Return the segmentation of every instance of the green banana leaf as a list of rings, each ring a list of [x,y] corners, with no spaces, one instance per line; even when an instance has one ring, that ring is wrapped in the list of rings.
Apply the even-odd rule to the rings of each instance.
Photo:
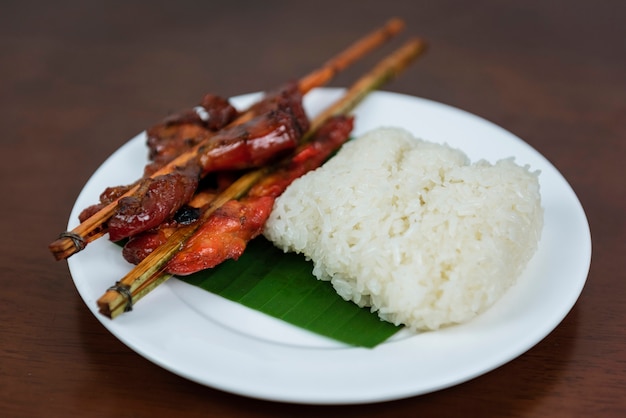
[[[396,333],[402,327],[380,320],[376,314],[342,299],[334,290],[329,282],[317,280],[311,273],[313,266],[303,256],[291,253],[284,254],[262,236],[250,242],[245,252],[237,261],[229,260],[212,269],[199,272],[179,279],[213,293],[296,326],[350,345],[371,348],[383,342]]]

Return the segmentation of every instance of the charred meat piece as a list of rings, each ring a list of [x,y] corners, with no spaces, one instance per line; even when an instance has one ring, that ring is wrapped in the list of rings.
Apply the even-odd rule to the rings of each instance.
[[[248,196],[269,196],[278,197],[288,186],[293,180],[322,165],[343,143],[347,141],[353,128],[354,121],[353,117],[340,115],[331,118],[317,130],[316,134],[310,142],[301,146],[294,156],[286,164],[267,176],[248,191]]]
[[[211,133],[219,130],[231,123],[239,116],[239,112],[224,98],[207,93],[203,98],[200,104],[194,108],[185,110],[169,116],[160,123],[147,130],[147,144],[149,151],[149,158],[152,162],[145,167],[144,175],[149,176],[160,168],[208,137]]]
[[[152,252],[152,251],[165,242],[176,228],[196,221],[206,206],[207,208],[218,192],[217,188],[208,190],[203,190],[195,194],[188,204],[179,209],[171,219],[167,220],[156,227],[141,233],[131,236],[123,247],[123,257],[130,263],[137,264]],[[196,219],[188,219],[191,215]]]
[[[112,242],[127,238],[140,232],[148,230],[157,226],[175,214],[178,209],[190,200],[197,188],[199,180],[200,166],[196,163],[191,163],[184,167],[167,174],[151,178],[145,179],[137,193],[120,199],[115,214],[108,220],[109,237]]]
[[[131,183],[131,185],[127,185],[111,187],[106,188],[104,192],[102,192],[99,198],[99,203],[90,206],[84,209],[79,215],[79,221],[83,222],[103,208],[118,199],[126,193],[136,185]]]
[[[256,103],[249,109],[248,113],[252,115],[261,115],[266,114],[278,109],[288,109],[294,118],[299,129],[303,132],[309,130],[309,121],[302,104],[303,96],[297,82],[292,82],[286,84],[275,90],[267,93],[262,100]]]
[[[297,146],[304,132],[288,109],[278,109],[269,113],[258,116],[242,124],[223,129],[210,138],[209,142],[201,146],[198,153],[200,162],[204,173],[226,170],[235,170],[258,167],[266,164],[283,156]]]
[[[187,275],[195,272],[213,267],[228,259],[238,259],[245,249],[249,241],[261,233],[272,208],[274,199],[270,197],[243,198],[241,201],[231,200],[214,212],[211,216],[186,243],[182,250],[173,257],[167,265],[166,269],[169,273],[177,275]]]
[[[257,167],[264,165],[282,156],[287,152],[295,148],[304,134],[310,128],[310,123],[306,115],[302,102],[303,97],[295,83],[291,83],[278,90],[267,95],[264,99],[253,106],[248,114],[252,115],[250,119],[240,124],[222,129],[211,137],[207,143],[201,146],[198,153],[204,173],[222,170],[233,170]]]

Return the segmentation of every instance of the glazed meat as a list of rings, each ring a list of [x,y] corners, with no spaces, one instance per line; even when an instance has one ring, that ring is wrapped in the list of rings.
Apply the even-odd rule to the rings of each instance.
[[[115,212],[108,222],[109,238],[115,242],[155,227],[169,218],[190,199],[198,184],[199,179],[212,172],[230,170],[237,170],[258,167],[272,162],[295,148],[309,126],[302,104],[302,97],[297,88],[290,86],[271,97],[271,101],[262,107],[265,112],[242,123],[227,127],[207,138],[183,167],[179,167],[172,173],[144,179],[139,189],[132,196],[121,198]]]
[[[213,267],[227,259],[237,259],[243,252],[248,242],[260,234],[273,206],[274,199],[280,195],[292,181],[322,164],[349,136],[353,126],[352,118],[340,116],[331,119],[319,129],[312,141],[301,146],[293,157],[250,189],[246,198],[239,200],[232,200],[215,211],[167,265],[167,271],[172,274],[185,275]],[[131,237],[124,247],[123,256],[129,262],[137,264],[168,239],[181,222],[172,221],[146,232]],[[208,201],[199,211],[205,210],[211,205]]]
[[[110,241],[118,241],[157,226],[175,214],[182,205],[190,200],[197,188],[201,169],[197,163],[188,165],[171,173],[147,179],[143,181],[138,193],[119,199],[115,214],[110,218],[108,225]]]
[[[200,104],[196,107],[179,112],[169,116],[160,123],[147,130],[147,144],[149,151],[149,158],[152,162],[145,167],[144,175],[149,176],[181,154],[191,149],[196,145],[207,138],[213,133],[223,128],[232,122],[239,116],[239,112],[224,98],[211,94],[206,94]]]

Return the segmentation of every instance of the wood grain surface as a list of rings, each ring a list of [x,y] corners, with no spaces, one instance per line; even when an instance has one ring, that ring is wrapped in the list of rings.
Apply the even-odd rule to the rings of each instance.
[[[626,158],[626,2],[614,1],[394,1],[176,1],[9,1],[0,5],[1,203],[0,348],[0,415],[7,417],[156,417],[307,417],[330,416],[355,417],[471,416],[484,417],[617,417],[626,414],[626,268],[625,261]],[[354,40],[394,15],[407,20],[406,33],[425,37],[431,43],[427,56],[385,89],[439,101],[475,113],[517,134],[549,159],[569,181],[586,210],[593,238],[593,259],[587,283],[575,307],[552,333],[523,355],[493,371],[461,385],[404,400],[366,405],[340,406],[293,405],[245,398],[190,382],[147,361],[108,333],[82,302],[72,282],[66,262],[55,262],[46,246],[65,228],[72,205],[86,181],[105,158],[136,134],[172,111],[195,104],[206,91],[228,96],[270,88],[307,73]],[[381,54],[374,55],[332,82],[343,87]]]

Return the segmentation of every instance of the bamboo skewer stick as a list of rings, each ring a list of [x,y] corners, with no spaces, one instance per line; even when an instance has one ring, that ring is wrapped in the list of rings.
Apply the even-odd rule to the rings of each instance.
[[[404,22],[397,17],[388,21],[385,25],[360,39],[320,67],[301,79],[298,84],[300,90],[303,94],[315,87],[319,87],[328,83],[338,72],[343,70],[356,61],[400,32],[404,27]],[[87,244],[106,234],[106,223],[116,210],[118,200],[123,197],[132,196],[140,187],[136,185],[123,195],[97,212],[72,230],[63,233],[49,245],[49,249],[57,260],[65,259],[85,248]],[[194,157],[203,144],[204,140],[190,151],[183,154],[150,176],[151,178],[171,172],[177,166],[182,166]],[[253,116],[249,111],[239,117],[233,124],[243,123]]]
[[[398,18],[391,18],[385,25],[357,41],[345,50],[327,62],[319,69],[302,78],[299,82],[299,89],[304,94],[315,87],[324,85],[338,73],[343,70],[356,61],[364,56],[373,49],[387,41],[404,29],[405,25],[404,21]]]
[[[182,246],[217,209],[232,199],[237,199],[245,194],[248,189],[268,172],[270,168],[263,168],[245,174],[224,191],[215,197],[210,206],[197,221],[192,224],[178,228],[168,239],[166,243],[160,246],[150,254],[123,278],[107,291],[97,302],[101,313],[112,318],[131,308],[133,293],[141,292],[142,288],[149,285],[148,281],[158,280],[167,264]]]
[[[273,170],[273,167],[265,167],[248,173],[241,177],[221,194],[216,197],[208,211],[195,223],[179,229],[161,246],[154,251],[105,293],[97,302],[101,313],[112,319],[124,312],[130,310],[137,301],[172,276],[164,272],[168,262],[172,259],[185,243],[210,216],[218,208],[230,200],[243,197],[252,186]],[[370,92],[398,75],[416,58],[425,50],[426,43],[419,39],[413,39],[384,59],[369,72],[356,81],[344,96],[315,118],[310,129],[305,136],[308,141],[319,127],[332,116],[348,113]]]
[[[372,70],[359,79],[351,86],[343,97],[338,100],[335,104],[324,111],[315,119],[311,123],[310,129],[305,136],[305,141],[329,118],[336,115],[349,113],[372,91],[378,88],[397,76],[416,58],[424,52],[427,46],[426,42],[419,38],[413,38],[405,43],[404,45],[378,63]]]

